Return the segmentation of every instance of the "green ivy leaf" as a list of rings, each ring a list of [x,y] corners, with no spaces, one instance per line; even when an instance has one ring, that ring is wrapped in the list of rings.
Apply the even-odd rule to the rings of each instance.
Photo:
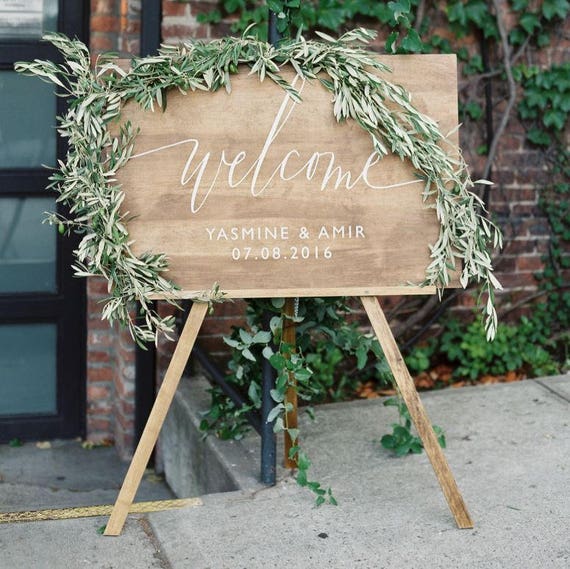
[[[527,12],[521,16],[519,23],[522,28],[528,33],[526,34],[532,35],[534,31],[541,28],[541,26],[538,15],[535,13],[531,13]]]
[[[289,428],[287,432],[291,438],[291,439],[294,444],[297,440],[299,436],[299,429],[293,428]]]
[[[248,349],[250,348],[245,348],[244,350],[243,348],[242,354],[245,358],[251,361],[256,362],[256,359],[252,352]]]
[[[273,368],[277,370],[277,371],[281,371],[286,368],[287,362],[286,358],[280,354],[278,353],[274,353],[269,359],[269,361]]]
[[[473,120],[479,120],[483,115],[483,110],[480,104],[474,101],[470,101],[465,105],[464,110]]]
[[[406,36],[402,39],[401,44],[401,48],[406,51],[412,53],[421,53],[424,47],[421,39],[418,33],[412,28],[408,30],[408,31]]]
[[[238,348],[240,345],[240,343],[236,340],[230,338],[226,336],[224,336],[223,339],[224,343],[233,348]]]
[[[567,117],[566,113],[560,111],[555,109],[550,109],[545,112],[543,119],[543,124],[547,127],[551,127],[559,131],[563,131],[566,121]]]
[[[511,6],[514,11],[520,11],[524,10],[528,7],[529,1],[530,0],[513,0]]]
[[[297,462],[299,470],[303,471],[307,471],[310,467],[311,463],[306,453],[302,451],[301,450],[298,454],[298,458]]]
[[[257,407],[261,406],[260,390],[259,386],[255,381],[251,381],[248,390],[248,396],[255,406]]]
[[[270,394],[273,400],[279,403],[283,402],[285,397],[285,393],[277,389],[270,389]]]
[[[262,353],[263,357],[268,360],[272,357],[274,353],[272,348],[269,346],[267,346],[263,348]]]
[[[270,423],[274,421],[285,408],[283,404],[281,403],[277,405],[276,405],[269,413],[267,417],[267,422]]]
[[[357,360],[357,369],[362,370],[365,366],[368,360],[368,351],[367,346],[360,344],[357,349],[355,353]]]
[[[545,18],[549,21],[556,17],[563,19],[567,16],[570,6],[569,2],[566,0],[544,0],[542,4],[542,12]]]
[[[391,12],[394,19],[397,22],[402,19],[407,17],[410,12],[410,0],[399,0],[396,2],[392,1],[388,2],[388,7]]]
[[[281,432],[285,430],[284,422],[282,417],[277,417],[274,424],[273,429],[273,433],[277,433]]]
[[[239,335],[243,343],[247,346],[251,345],[253,341],[253,337],[247,331],[240,327],[239,331]]]
[[[283,308],[285,304],[285,298],[272,298],[271,301],[272,306],[277,309],[279,310]]]
[[[396,45],[396,41],[399,35],[400,34],[396,31],[392,31],[388,36],[385,43],[385,48],[387,53],[395,54],[397,50]]]
[[[534,144],[547,147],[553,142],[549,134],[545,131],[541,129],[535,128],[531,128],[527,134],[527,139]]]
[[[252,340],[253,343],[265,343],[265,344],[271,341],[272,337],[272,336],[271,332],[267,331],[258,331],[254,336]]]

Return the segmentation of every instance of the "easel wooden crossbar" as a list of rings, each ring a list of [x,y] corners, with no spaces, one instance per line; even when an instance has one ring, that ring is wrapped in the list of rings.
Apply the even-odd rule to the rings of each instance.
[[[361,300],[393,374],[398,387],[406,404],[451,511],[459,528],[473,528],[473,523],[444,454],[439,445],[429,419],[377,298],[373,296],[362,296]],[[208,309],[208,304],[195,302],[192,307],[146,425],[132,460],[105,531],[106,536],[118,536],[121,532],[168,411],[187,362]]]

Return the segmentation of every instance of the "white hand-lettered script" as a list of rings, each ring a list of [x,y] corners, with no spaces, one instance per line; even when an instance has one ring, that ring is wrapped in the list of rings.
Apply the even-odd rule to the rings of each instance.
[[[190,149],[180,175],[180,183],[183,187],[193,183],[190,199],[190,211],[196,214],[205,204],[217,183],[225,182],[229,188],[248,187],[250,194],[256,198],[273,186],[275,180],[292,181],[303,177],[308,181],[320,182],[319,191],[344,189],[351,190],[360,183],[373,190],[382,190],[423,182],[416,178],[411,180],[389,185],[376,185],[370,179],[370,170],[380,162],[380,158],[375,151],[367,157],[357,175],[350,170],[341,168],[333,151],[315,151],[306,160],[297,149],[292,149],[276,159],[277,166],[262,180],[262,169],[270,153],[273,144],[285,126],[298,103],[288,94],[285,94],[260,151],[251,163],[247,166],[247,154],[243,149],[231,154],[223,149],[216,160],[209,151],[199,157],[200,141],[195,138],[189,138],[132,155],[131,159],[141,158],[148,155],[165,151],[177,146],[188,145]],[[241,168],[247,167],[245,172],[237,173],[238,168],[242,162],[246,162]],[[298,92],[302,92],[305,83],[304,79]],[[274,156],[270,163],[275,163]]]

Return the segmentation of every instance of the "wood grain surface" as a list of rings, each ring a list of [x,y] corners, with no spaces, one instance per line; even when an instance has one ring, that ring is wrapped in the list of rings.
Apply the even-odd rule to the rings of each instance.
[[[231,297],[366,295],[379,294],[413,294],[434,292],[407,285],[422,282],[429,259],[429,245],[436,241],[439,229],[434,211],[421,202],[423,186],[409,164],[391,155],[375,164],[370,138],[356,123],[337,123],[333,115],[331,94],[318,83],[295,84],[302,92],[303,103],[296,104],[268,79],[260,84],[257,78],[242,72],[232,78],[232,92],[169,92],[167,110],[143,111],[134,103],[127,104],[121,116],[140,128],[132,157],[118,176],[126,195],[123,209],[132,217],[127,226],[137,253],[148,251],[167,253],[170,264],[169,278],[183,290],[180,296],[190,297],[217,284]],[[381,56],[393,70],[386,78],[409,89],[414,105],[437,121],[445,134],[457,126],[456,57],[447,55]],[[450,140],[457,143],[456,133]]]

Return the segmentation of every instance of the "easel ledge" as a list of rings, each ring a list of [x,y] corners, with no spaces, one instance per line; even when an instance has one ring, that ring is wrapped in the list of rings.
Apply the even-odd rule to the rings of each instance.
[[[369,294],[392,294],[386,291],[389,287],[383,287],[383,293],[372,292],[360,295],[361,300],[416,428],[451,511],[459,528],[468,529],[473,527],[473,523],[445,456],[441,448],[408,370],[377,298]],[[135,452],[104,533],[107,537],[120,535],[159,434],[175,394],[176,390],[208,309],[208,304],[204,302],[194,302],[182,332],[144,430]],[[271,290],[272,296],[293,296],[290,290],[284,295],[277,291]],[[324,289],[328,291],[337,291],[326,296],[343,295],[338,289]],[[422,291],[415,294],[425,294],[431,292],[426,288],[415,287]],[[240,297],[259,296],[259,294],[247,295],[240,291]],[[313,291],[314,296],[323,296],[322,291]]]
[[[350,287],[350,295],[347,295],[347,287],[310,288],[310,297],[369,296],[427,295],[434,295],[437,291],[436,286],[400,285],[392,286],[358,287]],[[253,289],[223,290],[223,299],[266,298],[284,298],[307,297],[308,288],[294,288],[289,287],[273,289]],[[160,293],[148,295],[151,300],[190,300],[203,298],[207,291],[201,290],[180,290],[168,295]],[[446,288],[460,288],[454,272],[452,280]]]

